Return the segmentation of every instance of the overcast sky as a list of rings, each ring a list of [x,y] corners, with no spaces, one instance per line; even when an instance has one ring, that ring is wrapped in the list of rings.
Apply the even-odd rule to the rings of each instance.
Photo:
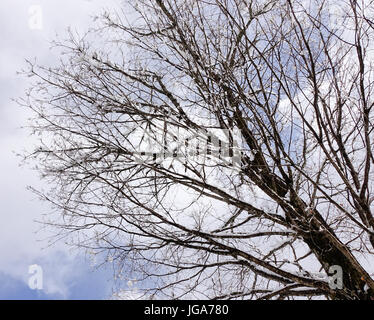
[[[42,1],[16,0],[0,0],[0,7],[0,156],[0,213],[1,217],[0,230],[0,299],[107,299],[111,293],[111,270],[92,271],[90,263],[81,253],[73,252],[61,243],[49,248],[42,233],[35,233],[41,227],[35,221],[44,213],[48,213],[49,207],[35,198],[33,194],[25,189],[29,185],[40,187],[41,183],[36,173],[25,167],[19,167],[19,160],[13,152],[20,152],[32,143],[26,131],[19,128],[25,125],[28,113],[10,99],[20,97],[27,86],[27,80],[15,74],[25,66],[24,60],[36,57],[40,63],[50,63],[56,59],[49,49],[49,42],[56,33],[62,34],[69,25],[83,31],[92,23],[90,17],[102,10],[104,3],[106,7],[115,7],[121,0],[46,0]],[[28,267],[34,263],[43,267],[43,290],[31,290],[28,286]],[[38,20],[40,9],[42,20]]]

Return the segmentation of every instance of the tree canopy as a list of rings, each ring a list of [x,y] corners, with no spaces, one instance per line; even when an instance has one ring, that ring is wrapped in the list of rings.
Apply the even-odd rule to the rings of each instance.
[[[61,57],[60,64],[51,67],[30,63],[25,73],[34,79],[34,84],[20,103],[33,111],[32,128],[41,141],[27,157],[37,161],[39,170],[50,186],[47,191],[35,190],[42,198],[53,204],[55,211],[46,217],[47,225],[55,227],[57,237],[67,237],[74,244],[105,255],[124,279],[136,278],[141,285],[141,294],[148,298],[269,299],[321,298],[328,299],[374,299],[373,257],[374,235],[373,201],[374,197],[373,144],[373,35],[374,7],[372,1],[232,0],[137,0],[127,4],[121,12],[103,14],[87,34],[80,36],[70,31],[67,40],[55,42]],[[334,287],[327,277],[334,266],[341,267],[343,286]]]

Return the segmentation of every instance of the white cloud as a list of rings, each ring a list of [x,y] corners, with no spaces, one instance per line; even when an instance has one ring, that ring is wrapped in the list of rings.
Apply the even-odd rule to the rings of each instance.
[[[68,285],[65,283],[77,273],[75,255],[71,255],[68,248],[62,244],[43,250],[48,242],[42,240],[46,235],[42,233],[34,233],[41,227],[35,221],[50,209],[47,205],[37,200],[33,194],[26,190],[27,185],[41,186],[41,182],[35,172],[18,166],[19,160],[12,151],[20,151],[28,146],[32,141],[28,136],[27,131],[18,129],[25,124],[28,113],[9,99],[22,96],[27,81],[15,75],[24,65],[24,59],[36,57],[42,63],[55,61],[57,57],[51,55],[48,40],[52,40],[56,32],[62,33],[69,25],[78,30],[84,30],[91,21],[90,17],[103,6],[103,2],[97,0],[85,1],[67,0],[63,1],[55,0],[24,1],[2,0],[0,4],[0,36],[1,40],[0,61],[0,206],[0,271],[15,278],[24,280],[27,284],[28,276],[28,266],[35,263],[41,265],[47,272],[45,276],[45,292],[51,294],[58,294],[63,297],[68,297]],[[39,5],[42,10],[43,23],[40,30],[30,28],[30,15],[36,12],[29,10],[32,5]],[[114,0],[104,2],[107,7],[120,2]],[[53,275],[47,273],[53,270]]]

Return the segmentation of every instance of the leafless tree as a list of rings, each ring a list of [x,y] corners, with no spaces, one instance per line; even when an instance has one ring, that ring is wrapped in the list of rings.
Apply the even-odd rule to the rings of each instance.
[[[35,79],[34,85],[20,103],[33,111],[32,129],[41,136],[37,148],[26,157],[37,160],[40,172],[50,187],[47,191],[35,191],[54,205],[56,211],[47,216],[46,223],[74,244],[97,253],[101,252],[114,264],[119,276],[136,279],[143,286],[141,291],[147,298],[266,299],[374,299],[373,257],[374,235],[373,106],[373,70],[374,1],[345,0],[341,1],[301,0],[137,0],[124,7],[122,12],[104,14],[95,27],[82,37],[70,32],[67,40],[55,43],[62,60],[58,66],[48,67],[30,63],[25,73]],[[340,266],[343,272],[343,287],[333,286],[328,278],[332,266]]]

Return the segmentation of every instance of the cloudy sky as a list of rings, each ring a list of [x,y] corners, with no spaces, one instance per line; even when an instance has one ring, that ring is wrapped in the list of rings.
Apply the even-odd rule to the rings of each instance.
[[[0,6],[0,164],[0,213],[1,217],[0,230],[0,299],[104,299],[110,297],[112,291],[111,272],[110,268],[96,270],[82,252],[73,251],[62,243],[49,247],[43,232],[37,232],[41,227],[36,221],[51,208],[41,202],[25,188],[29,185],[40,188],[41,183],[36,172],[26,167],[19,167],[20,159],[14,154],[21,152],[32,144],[32,140],[28,135],[27,130],[20,128],[25,124],[28,116],[27,112],[10,99],[21,96],[28,84],[26,79],[16,75],[25,65],[25,59],[37,58],[40,63],[51,63],[57,59],[49,49],[49,42],[57,34],[63,34],[68,26],[84,31],[92,22],[91,16],[102,11],[103,6],[112,8],[119,4],[121,0],[41,0],[37,1],[21,0],[0,0]],[[28,284],[30,277],[29,266],[35,264],[41,266],[43,271],[43,290],[31,290]]]

